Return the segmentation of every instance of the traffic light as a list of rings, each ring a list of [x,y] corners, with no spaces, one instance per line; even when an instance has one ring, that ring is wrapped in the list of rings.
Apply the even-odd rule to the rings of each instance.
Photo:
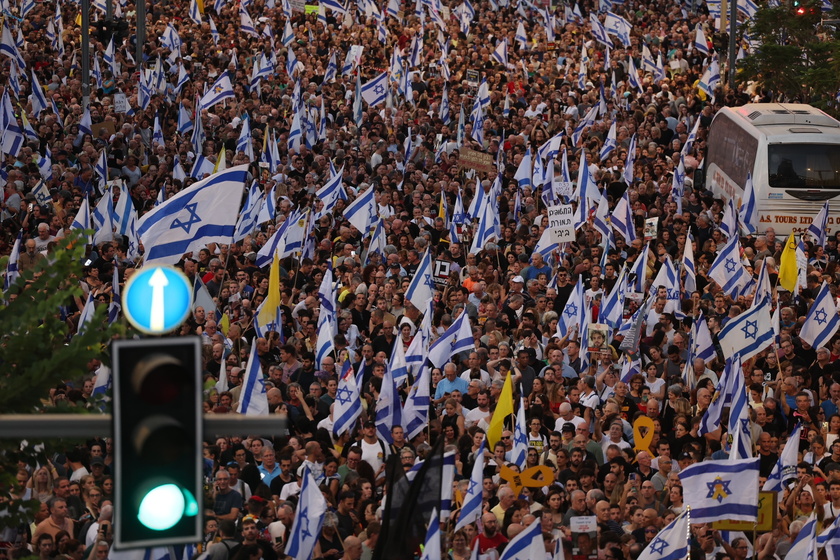
[[[161,546],[200,541],[202,533],[199,499],[203,496],[203,475],[201,353],[201,341],[197,336],[113,341],[112,346],[113,370],[113,423],[115,462],[115,493],[114,542],[116,549]]]

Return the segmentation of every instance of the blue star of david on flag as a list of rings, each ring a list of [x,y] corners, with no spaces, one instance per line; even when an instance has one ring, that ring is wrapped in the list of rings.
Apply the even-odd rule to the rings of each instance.
[[[345,405],[349,403],[352,396],[351,391],[345,387],[343,387],[336,393],[336,398],[340,403]]]
[[[741,330],[743,332],[745,337],[751,339],[755,339],[758,331],[757,321],[751,321],[747,320]]]
[[[818,309],[814,315],[814,319],[821,325],[825,324],[827,322],[828,318],[827,314],[824,309]]]
[[[569,318],[574,317],[577,313],[578,312],[577,305],[573,303],[572,303],[567,306],[565,313]]]
[[[736,269],[736,262],[732,259],[730,258],[725,260],[725,268],[727,272],[731,273],[735,271]]]
[[[312,536],[311,532],[309,531],[309,527],[308,508],[303,508],[300,519],[301,521],[301,534],[304,538],[308,538]]]
[[[188,213],[189,217],[187,221],[183,221],[179,218],[175,218],[170,225],[170,229],[174,229],[178,227],[184,229],[185,233],[189,234],[192,226],[193,225],[202,221],[200,217],[197,213],[197,203],[186,204],[184,208]]]
[[[656,537],[654,541],[649,545],[652,552],[653,552],[659,555],[663,554],[664,550],[670,546],[668,542],[658,537]]]
[[[716,500],[720,503],[731,494],[730,485],[731,481],[722,479],[719,477],[712,481],[707,483],[708,493],[706,497]]]

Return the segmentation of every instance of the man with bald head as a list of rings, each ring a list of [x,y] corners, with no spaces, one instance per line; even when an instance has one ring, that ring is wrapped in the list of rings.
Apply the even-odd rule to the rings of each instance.
[[[343,540],[344,553],[341,560],[360,560],[363,548],[362,546],[362,542],[358,537],[352,535]]]
[[[21,273],[28,270],[33,270],[39,262],[43,261],[46,257],[41,253],[37,249],[36,243],[34,239],[29,239],[24,243],[25,250],[19,256],[18,265],[18,269]]]

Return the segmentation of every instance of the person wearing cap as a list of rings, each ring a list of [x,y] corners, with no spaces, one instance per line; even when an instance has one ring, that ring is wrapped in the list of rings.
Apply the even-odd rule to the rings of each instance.
[[[90,468],[92,477],[93,476],[97,486],[101,486],[101,484],[105,477],[105,469],[106,465],[102,457],[96,456],[91,458],[90,463]]]

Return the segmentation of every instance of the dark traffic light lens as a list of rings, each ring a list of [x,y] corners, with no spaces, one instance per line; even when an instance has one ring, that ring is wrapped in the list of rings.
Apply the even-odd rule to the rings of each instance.
[[[173,357],[160,354],[154,354],[138,363],[132,375],[132,383],[136,392],[145,403],[152,405],[163,405],[168,404],[179,398],[183,389],[189,381],[186,377],[185,369],[182,363]]]

